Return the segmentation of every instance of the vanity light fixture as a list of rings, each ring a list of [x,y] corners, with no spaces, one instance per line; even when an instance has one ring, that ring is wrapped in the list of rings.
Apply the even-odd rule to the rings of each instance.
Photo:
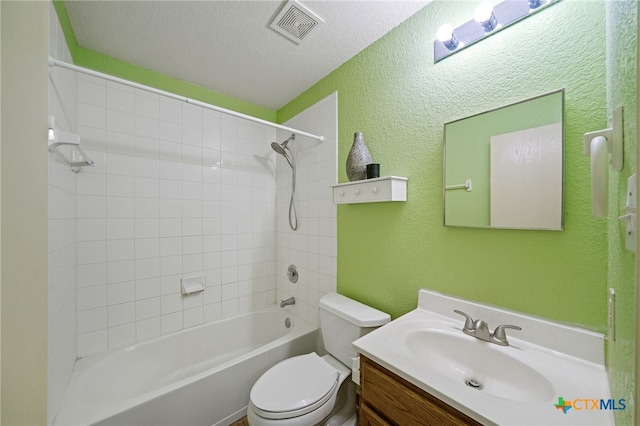
[[[455,28],[450,24],[445,24],[439,27],[434,42],[434,63],[479,41],[549,6],[561,0],[506,0],[494,5],[491,1],[485,0],[476,7],[473,19]]]

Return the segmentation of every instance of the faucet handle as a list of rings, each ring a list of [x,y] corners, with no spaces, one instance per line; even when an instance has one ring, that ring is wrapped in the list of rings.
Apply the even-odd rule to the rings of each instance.
[[[505,329],[523,330],[521,328],[521,327],[513,325],[500,325],[495,328],[493,333],[492,335],[495,340],[501,343],[498,344],[508,345],[507,337],[506,334]]]
[[[466,318],[464,326],[464,330],[469,331],[471,331],[475,329],[474,321],[472,317],[464,312],[459,310],[454,310],[454,313],[456,313],[465,317]]]

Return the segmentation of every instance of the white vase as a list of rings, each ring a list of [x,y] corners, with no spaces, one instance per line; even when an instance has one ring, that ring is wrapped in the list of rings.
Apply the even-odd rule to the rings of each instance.
[[[363,134],[357,131],[354,135],[354,141],[347,158],[346,165],[346,171],[349,181],[365,180],[366,176],[366,165],[372,163],[372,158],[370,153],[364,142]]]

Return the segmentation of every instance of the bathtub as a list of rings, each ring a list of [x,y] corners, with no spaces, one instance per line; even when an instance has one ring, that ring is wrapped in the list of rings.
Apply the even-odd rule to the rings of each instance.
[[[125,348],[77,360],[61,407],[54,421],[54,425],[204,425],[228,425],[245,415],[251,386],[266,370],[278,362],[289,357],[315,351],[316,328],[292,316],[274,304],[274,307],[187,329]],[[286,327],[285,322],[288,317],[291,325]]]

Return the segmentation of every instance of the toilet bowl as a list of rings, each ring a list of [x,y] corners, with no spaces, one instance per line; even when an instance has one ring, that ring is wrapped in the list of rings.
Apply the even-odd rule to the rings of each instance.
[[[319,356],[315,353],[310,353],[285,360],[277,364],[260,377],[253,387],[250,394],[250,402],[247,417],[250,425],[313,425],[321,423],[331,412],[334,408],[339,389],[345,380],[350,377],[352,371],[330,355]]]
[[[347,419],[355,415],[355,394],[355,387],[348,383],[351,376],[351,362],[357,355],[352,346],[353,341],[380,326],[390,321],[389,315],[335,293],[324,295],[320,302],[320,319],[321,333],[324,345],[329,353],[321,357],[314,353],[289,358],[273,366],[258,379],[252,388],[246,417],[251,426],[319,425],[326,422],[332,417]],[[347,393],[339,398],[339,393]],[[342,403],[336,405],[338,398]]]

